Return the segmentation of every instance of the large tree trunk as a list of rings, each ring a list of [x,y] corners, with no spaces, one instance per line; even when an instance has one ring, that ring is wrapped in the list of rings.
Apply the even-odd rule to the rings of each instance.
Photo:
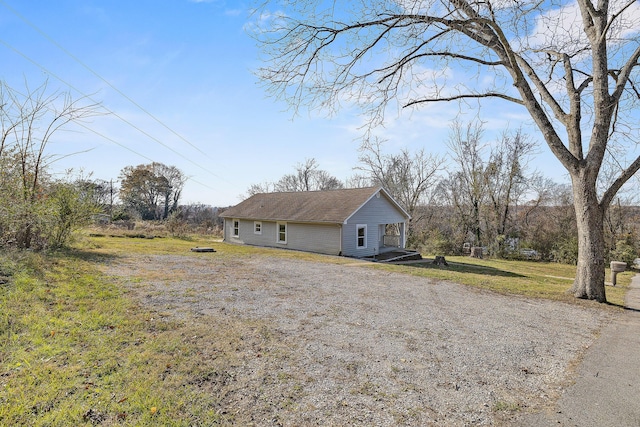
[[[577,298],[591,299],[600,302],[606,302],[605,287],[604,283],[605,277],[605,269],[604,254],[605,250],[604,227],[604,208],[600,205],[594,185],[585,184],[583,179],[574,177],[573,187],[574,201],[578,233],[578,259],[576,275],[571,291]]]

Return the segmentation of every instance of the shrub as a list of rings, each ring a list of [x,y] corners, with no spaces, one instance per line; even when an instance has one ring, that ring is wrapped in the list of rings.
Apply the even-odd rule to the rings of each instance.
[[[629,241],[625,240],[619,240],[616,244],[616,248],[610,252],[610,261],[619,261],[626,262],[628,266],[633,266],[634,261],[637,257],[637,251],[634,247]]]
[[[456,254],[456,247],[452,240],[443,235],[442,231],[435,229],[428,234],[420,246],[420,251],[424,253],[442,255],[451,255]]]
[[[578,257],[578,242],[577,237],[573,237],[568,239],[557,242],[551,252],[551,256],[552,260],[556,262],[569,264],[576,265]]]
[[[167,231],[174,237],[181,238],[186,237],[189,231],[189,226],[182,216],[179,212],[172,212],[169,216],[165,224]]]

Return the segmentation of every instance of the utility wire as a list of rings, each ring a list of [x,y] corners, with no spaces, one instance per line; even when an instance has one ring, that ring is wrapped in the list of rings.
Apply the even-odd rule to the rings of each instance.
[[[121,147],[151,162],[155,162],[156,161],[134,150],[99,132],[81,123],[76,122],[76,124],[93,133]],[[188,176],[187,179],[204,187],[212,190],[216,190],[215,189]]]
[[[161,145],[190,163],[197,167],[221,180],[225,181],[223,178],[215,174],[208,169],[196,163],[182,154],[127,120],[113,111],[103,106],[104,110],[140,132],[157,143]],[[100,104],[100,103],[74,86],[32,59],[5,41],[0,38],[0,42],[4,45],[30,62],[38,67],[46,73],[52,76],[61,82],[96,104]],[[127,148],[129,150],[140,156],[140,154]],[[91,131],[103,137],[105,136],[93,131]],[[121,143],[115,143],[118,145],[124,147]],[[111,141],[114,141],[110,138],[105,138]],[[143,157],[148,159],[148,157],[141,155]],[[205,185],[208,188],[212,189],[212,188]]]
[[[75,123],[93,133],[121,147],[143,158],[152,162],[156,161],[128,147],[105,135],[80,123]],[[196,180],[191,177],[187,177],[187,180],[191,181],[211,190],[215,190],[215,188],[203,183]]]
[[[76,121],[75,124],[105,139],[125,149],[126,150],[151,162],[155,162],[155,160],[130,148],[125,145],[120,143],[112,138],[105,135],[85,125],[81,121]],[[196,180],[191,177],[187,177],[187,179],[204,187],[212,190],[216,190],[210,186],[200,182]],[[7,46],[6,42],[0,39],[0,42]],[[73,89],[77,91],[77,89],[72,86],[69,86]],[[91,100],[91,98],[85,95],[84,96]],[[61,80],[64,84],[68,84],[62,80]],[[26,96],[25,94],[21,94],[22,96]],[[56,79],[56,76],[52,74]],[[10,48],[14,50],[16,49]]]
[[[159,124],[196,150],[210,159],[209,155],[203,151],[184,137],[172,129],[139,104],[116,87],[73,54],[66,49],[29,20],[7,4],[4,0],[0,0],[1,3],[10,11],[55,46],[82,66],[87,70],[106,84],[142,111]]]
[[[79,122],[74,123],[89,131],[115,144],[149,161],[153,162],[156,161],[152,159],[143,154],[140,153],[130,148],[123,144],[122,144],[111,138]]]

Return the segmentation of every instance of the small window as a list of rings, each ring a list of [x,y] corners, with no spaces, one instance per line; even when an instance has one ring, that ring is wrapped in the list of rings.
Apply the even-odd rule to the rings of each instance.
[[[280,243],[286,243],[287,241],[287,225],[286,223],[282,223],[278,222],[277,225],[278,234],[277,235],[277,242]]]
[[[357,225],[357,248],[359,249],[363,249],[367,247],[367,225]]]
[[[257,221],[255,222],[254,223],[254,234],[262,234],[262,222]]]
[[[239,220],[233,220],[233,237],[239,237]]]

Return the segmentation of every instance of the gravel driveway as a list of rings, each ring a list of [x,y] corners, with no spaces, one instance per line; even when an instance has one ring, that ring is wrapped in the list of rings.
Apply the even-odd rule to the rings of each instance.
[[[517,413],[540,410],[556,400],[562,387],[570,383],[574,366],[612,314],[569,304],[501,295],[455,284],[378,270],[363,262],[341,265],[262,256],[233,260],[212,255],[131,257],[112,262],[107,273],[127,277],[157,274],[152,282],[126,281],[132,292],[147,308],[165,313],[169,317],[202,324],[219,324],[220,317],[260,322],[262,327],[251,354],[245,353],[240,364],[227,373],[227,390],[219,401],[238,424],[299,426],[304,425],[351,425],[374,426],[409,425],[507,425]],[[217,343],[201,343],[205,350]]]

